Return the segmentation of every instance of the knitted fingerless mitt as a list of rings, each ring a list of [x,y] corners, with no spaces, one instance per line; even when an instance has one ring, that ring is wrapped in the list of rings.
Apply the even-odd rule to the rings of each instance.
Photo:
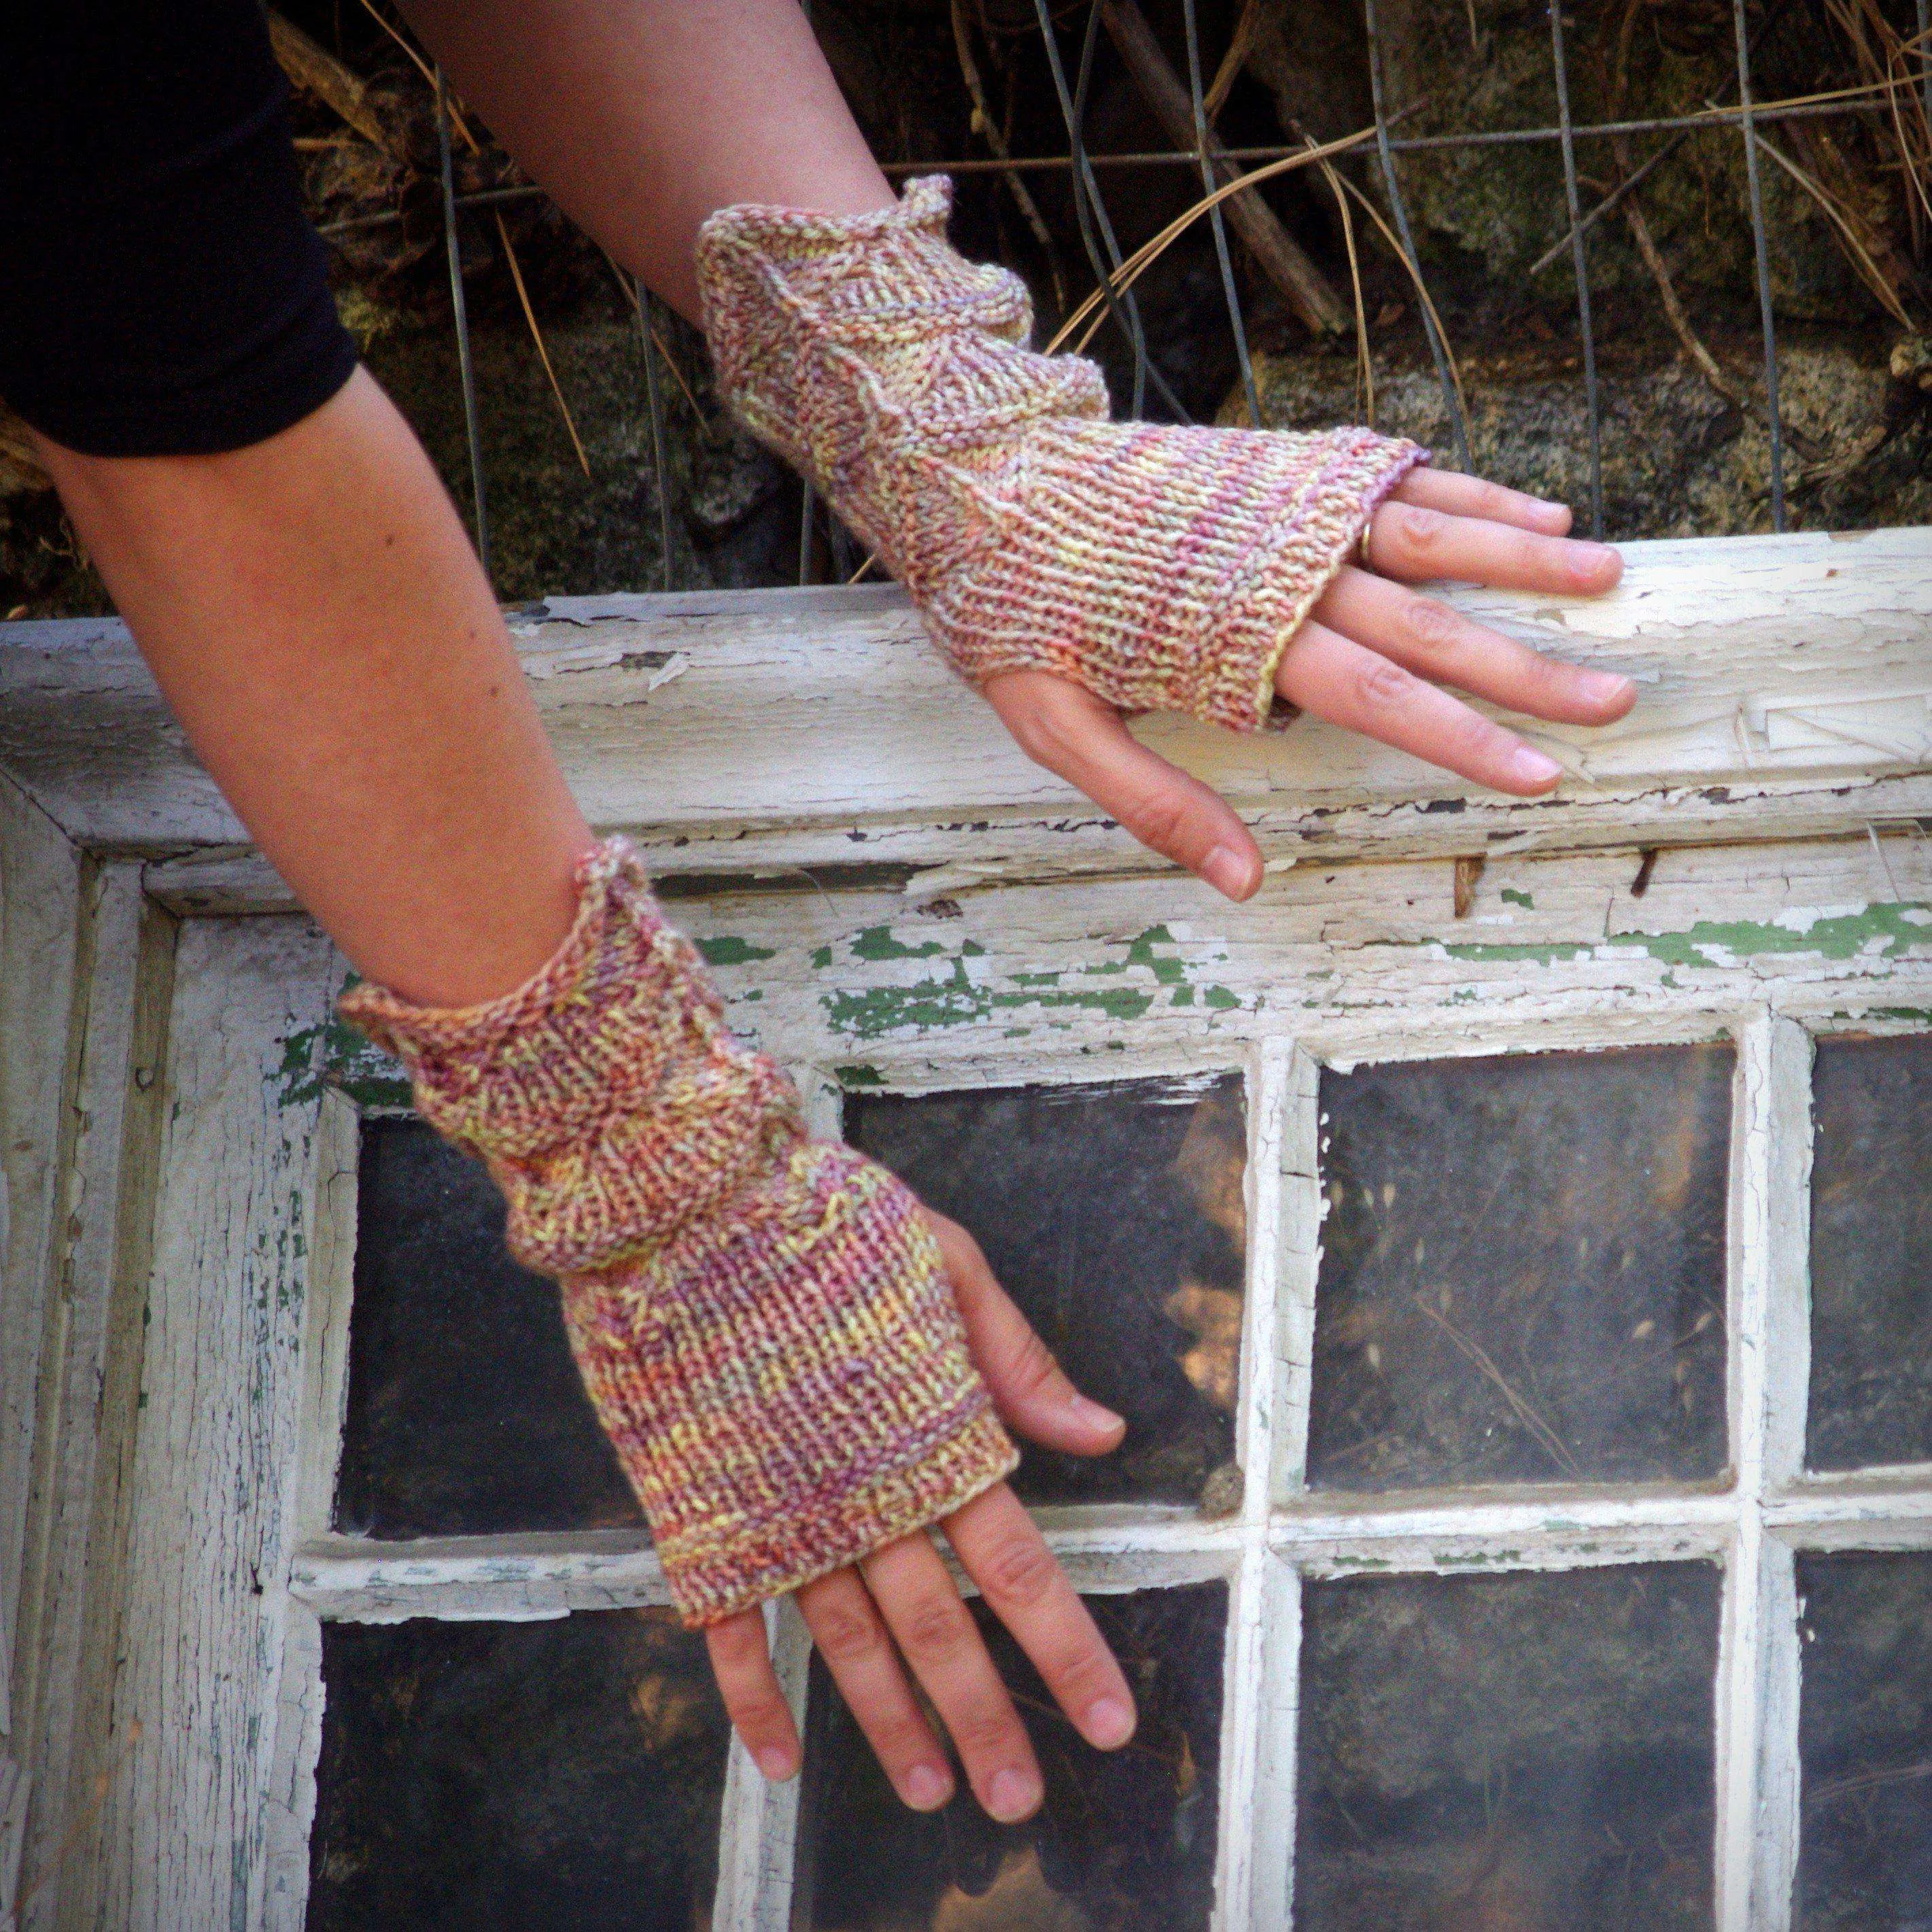
[[[1016,668],[1052,670],[1126,710],[1174,710],[1238,729],[1287,722],[1292,708],[1275,709],[1274,676],[1286,645],[1346,560],[1376,506],[1426,452],[1361,428],[1305,434],[1111,423],[1102,374],[1090,362],[1030,351],[1030,306],[1024,284],[1006,269],[965,262],[946,242],[950,182],[930,176],[909,182],[896,209],[846,218],[751,205],[724,208],[703,224],[697,254],[707,334],[722,391],[750,428],[804,472],[908,589],[951,662],[972,683]]]
[[[706,1624],[846,1564],[953,1510],[1011,1472],[1018,1459],[973,1364],[937,1246],[912,1195],[888,1172],[846,1147],[806,1142],[796,1090],[778,1066],[733,1038],[694,948],[665,925],[635,853],[612,839],[580,863],[578,914],[562,950],[533,980],[502,999],[462,1010],[424,1010],[367,983],[344,996],[342,1013],[407,1065],[420,1114],[447,1138],[484,1160],[507,1198],[509,1247],[524,1264],[559,1280],[568,1334],[594,1408],[647,1514],[677,1606],[688,1624]]]

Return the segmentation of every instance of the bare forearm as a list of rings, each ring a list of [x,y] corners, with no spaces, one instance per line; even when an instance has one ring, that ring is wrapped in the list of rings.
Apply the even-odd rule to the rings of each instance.
[[[796,0],[402,0],[405,13],[493,131],[574,220],[664,299],[694,320],[698,310],[692,250],[699,224],[716,209],[738,202],[761,202],[848,214],[889,206],[893,198],[851,118]]]
[[[421,1002],[460,1004],[508,992],[545,962],[567,929],[574,901],[571,867],[592,838],[556,766],[497,608],[447,496],[414,438],[366,372],[294,428],[251,448],[217,456],[134,459],[89,458],[44,442],[41,451],[76,526],[197,752],[267,856],[362,972]]]

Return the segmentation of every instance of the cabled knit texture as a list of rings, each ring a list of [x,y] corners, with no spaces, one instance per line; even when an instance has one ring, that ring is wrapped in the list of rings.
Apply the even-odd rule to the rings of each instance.
[[[575,924],[553,961],[516,992],[467,1010],[426,1010],[366,982],[344,996],[342,1014],[407,1066],[422,1117],[488,1165],[508,1202],[508,1243],[519,1262],[559,1280],[568,1334],[594,1408],[645,1510],[678,1607],[688,1624],[706,1624],[847,1564],[952,1511],[1010,1472],[1018,1460],[974,1364],[936,1243],[911,1193],[887,1172],[847,1147],[806,1140],[795,1088],[775,1062],[734,1038],[696,950],[665,924],[635,852],[614,838],[581,862]]]
[[[1362,428],[1297,433],[1111,422],[1102,373],[1089,361],[1032,352],[1030,301],[1019,278],[998,266],[969,265],[946,241],[951,184],[938,176],[913,180],[895,210],[842,218],[751,204],[724,208],[702,225],[697,256],[706,332],[723,393],[750,428],[806,474],[910,590],[944,653],[969,682],[1018,668],[1052,670],[1124,709],[1176,710],[1238,729],[1287,722],[1294,710],[1275,700],[1274,676],[1286,646],[1349,554],[1376,505],[1427,452]]]

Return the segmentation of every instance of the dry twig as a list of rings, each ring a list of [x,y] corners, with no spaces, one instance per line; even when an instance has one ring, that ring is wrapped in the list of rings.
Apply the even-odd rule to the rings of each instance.
[[[1682,133],[1640,168],[1634,166],[1628,136],[1616,135],[1610,143],[1618,180],[1595,211],[1600,214],[1621,205],[1634,242],[1657,287],[1664,314],[1682,350],[1717,394],[1742,415],[1768,426],[1770,412],[1719,364],[1692,326],[1643,211],[1637,190],[1642,182],[1685,137]],[[1614,117],[1622,113],[1628,92],[1629,64],[1636,27],[1642,12],[1642,0],[1628,0],[1618,35],[1606,112]],[[1814,442],[1780,418],[1783,436],[1808,463],[1820,453]]]
[[[315,94],[356,134],[397,160],[407,161],[406,142],[400,132],[385,118],[366,82],[276,10],[266,9],[266,21],[272,49],[278,63],[292,83]]]
[[[1321,269],[1291,236],[1268,204],[1245,188],[1255,177],[1240,177],[1236,164],[1210,135],[1205,144],[1207,161],[1218,182],[1234,176],[1243,190],[1230,202],[1226,213],[1262,271],[1298,320],[1316,334],[1338,334],[1348,326],[1348,310]],[[1193,152],[1197,147],[1192,95],[1169,64],[1144,16],[1133,0],[1098,0],[1102,22],[1142,97],[1177,149]]]
[[[1322,164],[1324,176],[1334,195],[1342,228],[1349,268],[1355,316],[1358,377],[1364,404],[1364,422],[1372,429],[1376,424],[1376,394],[1372,347],[1369,338],[1364,289],[1352,218],[1342,179],[1330,163]]]
[[[0,405],[0,495],[37,492],[52,488],[52,479],[42,466],[23,422],[3,405]]]
[[[1925,219],[1932,216],[1932,195],[1928,195],[1928,175],[1932,173],[1932,122],[1923,88],[1924,64],[1932,58],[1932,47],[1904,38],[1888,20],[1876,0],[1827,0],[1827,10],[1849,40],[1861,72],[1894,86],[1890,102],[1894,140],[1907,189],[1906,205],[1915,254],[1923,254]]]
[[[104,1767],[96,1774],[88,1801],[74,1816],[46,1860],[45,1868],[17,1898],[12,1908],[0,1918],[0,1932],[15,1932],[34,1898],[64,1869],[105,1804],[114,1775],[145,1732],[141,1719],[130,1719],[125,1732]]]
[[[1418,1294],[1412,1298],[1420,1311],[1442,1330],[1452,1343],[1498,1389],[1510,1409],[1561,1469],[1581,1481],[1585,1474],[1568,1449],[1548,1423],[1509,1382],[1488,1353]]]
[[[1244,0],[1228,46],[1204,99],[1204,112],[1210,128],[1215,122],[1251,49],[1259,16],[1260,0]]]
[[[1672,279],[1643,214],[1639,197],[1633,194],[1624,204],[1624,217],[1639,253],[1656,284],[1666,318],[1683,350],[1712,388],[1730,406],[1761,424],[1768,424],[1768,412],[1753,394],[1724,369],[1696,333],[1684,308]],[[1784,436],[1808,464],[1822,454],[1816,442],[1788,423],[1782,424]],[[1629,155],[1628,142],[1619,136],[1612,144],[1618,169],[1628,172]]]
[[[662,332],[652,322],[650,338],[665,363],[700,429],[709,433],[711,426],[682,370]],[[641,305],[629,278],[605,250],[602,251],[620,290],[632,306],[634,314],[641,315]]]
[[[1378,209],[1354,182],[1338,174],[1336,178],[1371,218],[1408,276],[1435,327],[1446,358],[1456,397],[1459,411],[1466,416],[1467,404],[1459,365],[1450,344],[1449,335],[1417,264],[1412,262]]]
[[[502,215],[499,212],[494,215],[495,224],[522,310],[584,476],[588,479],[592,474],[586,454],[563,395],[533,310],[518,259],[510,241]]]
[[[1373,140],[1372,128],[1318,146],[1312,146],[1239,176],[1203,197],[1128,257],[1114,277],[1116,293],[1128,287],[1198,218],[1248,186],[1306,166],[1315,166]],[[1442,339],[1460,406],[1465,404],[1460,368],[1424,278],[1378,209],[1354,183],[1338,174],[1336,178],[1370,216],[1408,276]],[[1097,289],[1078,306],[1048,344],[1046,352],[1056,352],[1080,331],[1073,352],[1083,352],[1106,317],[1096,313],[1104,298]]]
[[[1844,1798],[1887,1786],[1919,1781],[1932,1777],[1932,1759],[1881,1770],[1853,1774],[1822,1781],[1804,1794],[1807,1806],[1822,1807]]]
[[[1912,320],[1895,290],[1880,270],[1854,220],[1839,202],[1821,184],[1762,134],[1754,134],[1758,147],[1781,167],[1822,212],[1838,233],[1854,269],[1884,308],[1901,326],[1910,327]]]

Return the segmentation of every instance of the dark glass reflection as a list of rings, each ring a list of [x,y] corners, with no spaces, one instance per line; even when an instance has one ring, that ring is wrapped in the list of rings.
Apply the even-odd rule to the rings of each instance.
[[[1311,1486],[1363,1490],[1481,1483],[1708,1478],[1724,1466],[1726,1198],[1733,1053],[1727,1046],[1690,1046],[1383,1064],[1322,1077],[1322,1171],[1328,1205],[1318,1284],[1308,1468]]]
[[[818,1658],[812,1662],[792,1924],[801,1932],[1189,1932],[1209,1924],[1213,1900],[1226,1586],[1219,1582],[1087,1600],[1101,1631],[1122,1664],[1138,1699],[1140,1726],[1130,1744],[1112,1754],[1093,1750],[1078,1738],[1016,1645],[976,1599],[971,1606],[1002,1678],[1012,1690],[1041,1762],[1047,1793],[1041,1811],[1016,1828],[995,1825],[964,1790],[940,1814],[916,1815],[898,1800]]]
[[[1821,1040],[1814,1062],[1811,1263],[1813,1325],[1808,1442],[1811,1466],[1825,1469],[1932,1460],[1932,1034],[1897,1038]]]
[[[982,1245],[994,1272],[1084,1391],[1126,1416],[1130,1428],[1120,1449],[1102,1460],[1077,1458],[1024,1444],[1018,1491],[1030,1502],[1198,1501],[1210,1475],[1232,1458],[1244,1292],[1245,1135],[1241,1076],[1230,1074],[1205,1087],[1157,1082],[960,1093],[916,1097],[853,1096],[846,1102],[848,1137],[904,1178],[931,1206],[965,1224]]]
[[[1298,1932],[1687,1932],[1712,1924],[1714,1682],[1720,1586],[1714,1565],[1678,1563],[1542,1574],[1376,1578],[1308,1583],[1304,1590],[1294,1920]]]
[[[441,1623],[325,1626],[323,1666],[326,1700],[312,1848],[308,1932],[404,1928],[483,1932],[568,1926],[574,1932],[688,1932],[710,1923],[728,1729],[700,1635],[681,1630],[668,1611],[611,1611],[532,1623]]]
[[[1802,1805],[1797,1918],[1800,1932],[1922,1932],[1932,1924],[1932,1553],[1806,1555],[1798,1559],[1802,1676],[1800,1730]]]
[[[555,1286],[518,1268],[504,1246],[504,1202],[483,1168],[414,1120],[365,1123],[360,1156],[357,1240],[344,1444],[334,1514],[338,1529],[381,1538],[643,1526],[642,1514],[591,1410],[566,1339]]]

